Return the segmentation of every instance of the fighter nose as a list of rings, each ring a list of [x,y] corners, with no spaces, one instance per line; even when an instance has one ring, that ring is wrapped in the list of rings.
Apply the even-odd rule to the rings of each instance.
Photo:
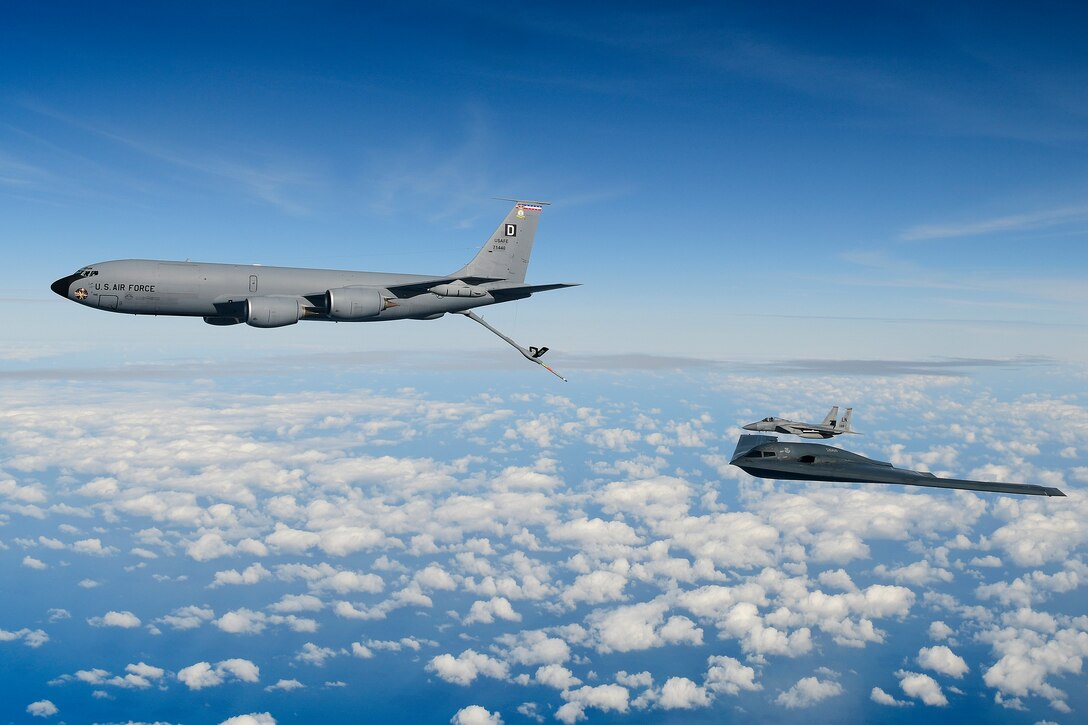
[[[71,277],[65,277],[57,280],[51,284],[51,290],[61,296],[67,298],[71,281]]]
[[[757,430],[756,425],[755,423],[751,424],[744,425],[743,428],[745,430],[753,431]]]

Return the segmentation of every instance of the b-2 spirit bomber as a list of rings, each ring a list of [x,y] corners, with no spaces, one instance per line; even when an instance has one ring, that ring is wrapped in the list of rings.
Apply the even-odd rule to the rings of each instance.
[[[202,317],[207,324],[224,326],[244,323],[257,328],[285,327],[302,321],[373,322],[402,319],[432,320],[451,312],[463,315],[480,324],[517,349],[527,359],[564,378],[540,360],[548,347],[523,347],[474,314],[473,308],[527,298],[536,293],[574,286],[569,283],[531,285],[524,282],[539,218],[546,202],[516,201],[498,228],[470,262],[455,272],[441,276],[151,260],[121,260],[91,264],[53,282],[52,291],[81,305],[116,313]]]
[[[775,436],[742,434],[730,462],[756,478],[857,483],[882,483],[969,490],[1001,493],[1065,497],[1064,493],[1057,488],[1026,484],[941,478],[929,473],[896,468],[889,463],[875,460],[839,448],[813,443],[780,442]]]

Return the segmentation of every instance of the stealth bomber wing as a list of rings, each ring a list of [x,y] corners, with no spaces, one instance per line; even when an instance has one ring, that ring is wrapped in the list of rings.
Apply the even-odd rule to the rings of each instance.
[[[770,479],[865,483],[883,483],[970,490],[1012,494],[1051,496],[1065,496],[1064,492],[1056,488],[1028,484],[997,482],[987,482],[937,477],[930,473],[896,468],[889,463],[875,460],[839,448],[813,443],[780,442],[774,435],[741,435],[730,463],[756,477]]]

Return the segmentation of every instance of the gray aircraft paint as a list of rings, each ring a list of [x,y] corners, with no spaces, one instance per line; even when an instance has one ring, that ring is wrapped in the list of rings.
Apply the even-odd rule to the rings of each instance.
[[[472,261],[451,276],[458,278],[468,277],[501,279],[520,284],[524,282],[529,262],[533,242],[541,213],[540,203],[517,202],[492,236],[490,242],[484,245]]]
[[[780,442],[775,436],[742,434],[730,462],[755,477],[772,479],[861,483],[881,483],[984,491],[1000,493],[1065,497],[1064,493],[1056,488],[1026,484],[941,478],[929,473],[896,468],[889,463],[875,460],[838,448],[815,443]]]
[[[566,283],[527,286],[524,282],[543,202],[517,201],[493,234],[470,262],[452,275],[426,275],[151,260],[121,260],[95,263],[52,283],[52,291],[83,306],[124,314],[202,317],[212,325],[246,324],[264,328],[288,326],[303,320],[350,322],[371,322],[402,319],[435,319],[447,313],[466,313],[475,308],[528,297],[535,293],[572,286]],[[538,365],[541,353],[532,354],[487,325]]]
[[[767,417],[760,421],[743,426],[745,430],[760,432],[770,432],[793,435],[806,438],[822,438],[826,439],[843,433],[856,434],[851,426],[852,408],[847,408],[841,419],[837,421],[839,406],[833,406],[823,421],[818,424],[798,422],[776,417]]]

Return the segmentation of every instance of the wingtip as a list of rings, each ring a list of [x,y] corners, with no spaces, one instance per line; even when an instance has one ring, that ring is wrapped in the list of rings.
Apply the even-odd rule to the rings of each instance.
[[[1049,497],[1066,497],[1066,494],[1058,488],[1044,488],[1045,493]]]

